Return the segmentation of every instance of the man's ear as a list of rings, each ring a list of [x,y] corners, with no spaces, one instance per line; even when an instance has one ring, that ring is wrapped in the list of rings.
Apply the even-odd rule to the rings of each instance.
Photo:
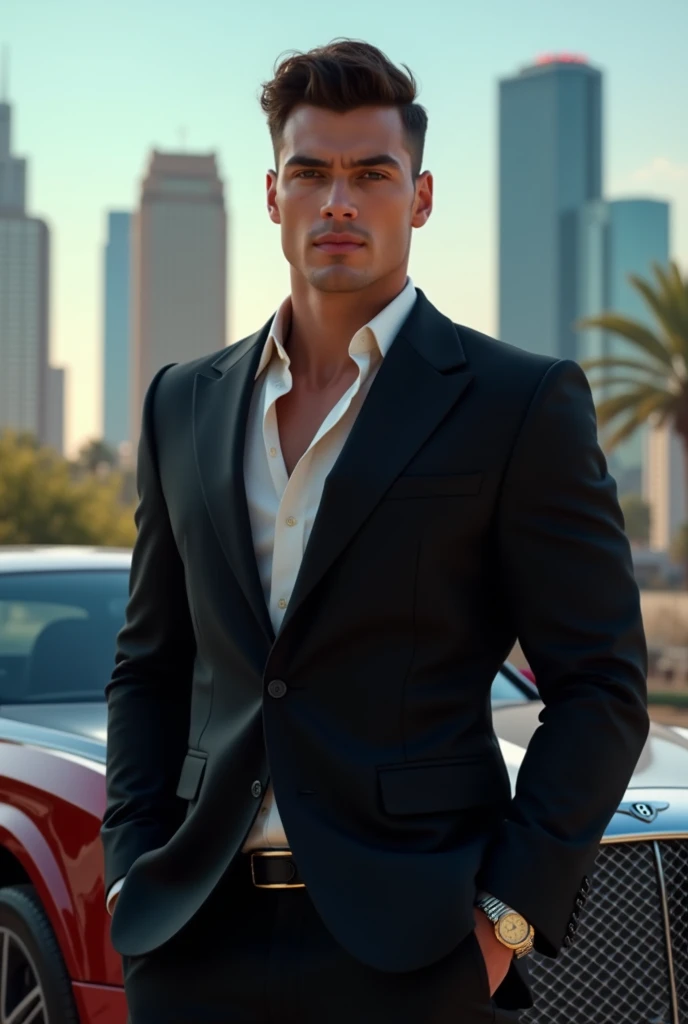
[[[266,176],[266,194],[268,214],[273,223],[277,224],[281,223],[280,215],[276,197],[278,174],[276,170],[268,170]]]
[[[423,226],[427,221],[432,211],[433,203],[433,179],[432,175],[428,170],[418,176],[416,183],[416,188],[414,200],[414,210],[411,223],[413,228],[417,228]]]

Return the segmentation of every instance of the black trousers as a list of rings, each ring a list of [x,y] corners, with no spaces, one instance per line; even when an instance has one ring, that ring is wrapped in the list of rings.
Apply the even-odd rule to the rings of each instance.
[[[241,855],[194,919],[167,943],[147,955],[123,958],[125,988],[129,1009],[129,1024],[388,1024],[516,1024],[520,1009],[533,1005],[522,962],[514,962],[504,983],[491,1000],[484,958],[472,933],[447,956],[431,965],[412,972],[392,973],[378,971],[356,960],[331,937],[315,910],[306,888],[263,890],[252,885],[248,856]]]

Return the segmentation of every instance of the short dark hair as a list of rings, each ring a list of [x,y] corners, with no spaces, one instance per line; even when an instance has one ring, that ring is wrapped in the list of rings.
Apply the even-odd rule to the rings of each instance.
[[[293,109],[303,103],[343,113],[364,106],[393,106],[399,109],[412,161],[412,170],[414,179],[420,174],[428,119],[426,109],[416,102],[417,83],[409,68],[403,64],[404,72],[395,66],[381,50],[366,42],[349,39],[339,39],[307,52],[291,51],[276,64],[273,79],[262,84],[260,102],[268,121],[276,162],[285,125]]]

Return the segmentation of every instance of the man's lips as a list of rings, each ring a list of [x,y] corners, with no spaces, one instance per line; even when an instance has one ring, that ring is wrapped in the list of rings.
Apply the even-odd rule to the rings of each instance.
[[[363,247],[364,243],[353,235],[345,234],[339,235],[327,234],[315,240],[314,244],[319,250],[330,253],[336,253],[353,252]]]
[[[362,247],[362,243],[316,243],[316,247],[321,251],[332,253],[340,253],[357,251]]]

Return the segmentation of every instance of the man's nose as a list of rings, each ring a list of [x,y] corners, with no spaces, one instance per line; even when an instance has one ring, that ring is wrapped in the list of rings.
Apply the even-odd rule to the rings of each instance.
[[[351,220],[357,217],[357,209],[354,203],[347,183],[334,181],[331,187],[326,201],[320,211],[323,218],[339,220]]]

